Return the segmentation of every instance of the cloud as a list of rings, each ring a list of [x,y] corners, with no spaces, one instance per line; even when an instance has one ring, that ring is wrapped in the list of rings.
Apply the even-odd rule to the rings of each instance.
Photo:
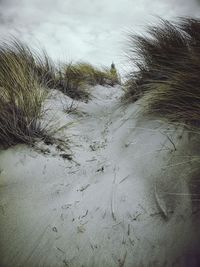
[[[94,64],[109,64],[114,60],[119,66],[123,62],[122,57],[125,44],[125,32],[131,29],[142,32],[146,24],[156,20],[153,17],[157,15],[163,18],[170,19],[179,16],[199,16],[199,0],[157,0],[153,1],[147,0],[84,0],[76,1],[70,0],[66,1],[60,0],[28,0],[0,0],[0,33],[1,37],[12,34],[31,45],[45,47],[53,59],[66,60],[84,60],[89,61]]]

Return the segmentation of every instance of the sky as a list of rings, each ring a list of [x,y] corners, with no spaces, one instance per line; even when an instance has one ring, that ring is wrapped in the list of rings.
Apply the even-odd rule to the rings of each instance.
[[[113,60],[119,69],[123,69],[126,64],[126,58],[125,53],[127,49],[127,38],[128,32],[136,32],[141,33],[145,32],[145,27],[157,21],[157,16],[166,19],[174,19],[180,16],[187,16],[198,17],[200,14],[200,0],[103,0],[0,0],[0,40],[7,39],[12,35],[18,38],[34,48],[44,48],[55,61],[86,61],[96,65],[105,65],[109,66]]]

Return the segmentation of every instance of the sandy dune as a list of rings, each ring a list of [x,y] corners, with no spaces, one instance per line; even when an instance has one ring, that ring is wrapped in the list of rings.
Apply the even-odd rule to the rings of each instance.
[[[72,160],[64,159],[66,152],[60,150],[55,146],[39,145],[49,152],[44,154],[22,145],[0,152],[0,267],[34,267],[67,266],[102,267],[179,266],[199,266],[199,249],[200,241],[199,218],[199,204],[195,191],[198,186],[198,134],[188,132],[181,127],[170,125],[167,122],[141,115],[140,105],[136,103],[126,108],[121,106],[120,99],[121,91],[120,87],[109,88],[98,86],[93,89],[93,99],[87,103],[79,103],[78,113],[64,114],[62,104],[69,103],[69,98],[56,94],[48,103],[53,109],[54,118],[61,125],[73,122],[68,129],[64,129],[62,135],[70,139],[70,149],[74,155]]]

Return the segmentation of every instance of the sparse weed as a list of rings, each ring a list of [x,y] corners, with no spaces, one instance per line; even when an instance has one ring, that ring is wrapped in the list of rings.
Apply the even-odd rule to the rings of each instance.
[[[78,104],[73,101],[69,104],[67,103],[68,104],[63,104],[63,112],[67,113],[68,114],[73,114],[77,113]]]

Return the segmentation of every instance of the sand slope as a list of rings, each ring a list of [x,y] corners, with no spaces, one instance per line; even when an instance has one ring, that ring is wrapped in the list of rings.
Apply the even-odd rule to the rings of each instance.
[[[63,105],[70,104],[70,99],[55,92],[47,104],[52,108],[52,113],[60,126],[73,122],[69,128],[63,130],[62,135],[70,138],[70,148],[73,154],[73,160],[63,159],[62,154],[69,153],[56,149],[56,145],[50,146],[39,145],[49,149],[50,153],[44,154],[22,145],[0,152],[0,266],[7,267],[72,266],[76,267],[119,266],[135,267],[140,266],[198,266],[199,240],[200,231],[198,226],[199,218],[197,197],[194,192],[197,187],[198,167],[198,134],[186,132],[182,127],[176,127],[154,118],[148,118],[140,115],[140,104],[136,103],[126,108],[122,107],[119,99],[122,92],[120,87],[109,88],[98,86],[93,89],[93,99],[87,103],[79,103],[78,113],[66,115],[63,111]]]

